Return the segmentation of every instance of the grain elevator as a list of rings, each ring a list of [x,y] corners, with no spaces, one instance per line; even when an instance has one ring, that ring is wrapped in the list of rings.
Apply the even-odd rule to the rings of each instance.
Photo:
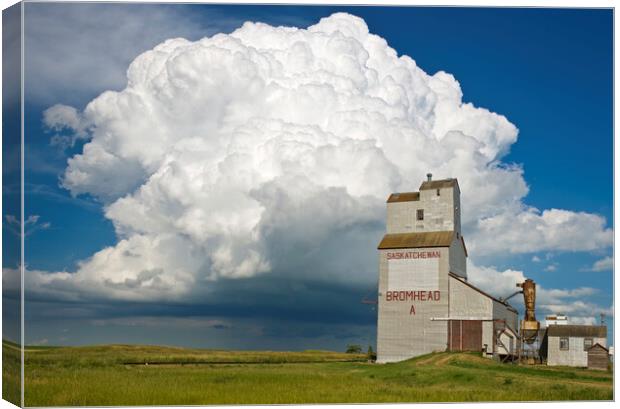
[[[387,212],[386,233],[379,244],[379,270],[377,344],[377,362],[395,362],[428,353],[449,350],[463,350],[480,351],[486,356],[513,355],[517,346],[518,312],[508,304],[482,291],[467,281],[467,249],[461,231],[460,189],[456,179],[433,180],[430,173],[417,192],[392,193],[387,200]]]

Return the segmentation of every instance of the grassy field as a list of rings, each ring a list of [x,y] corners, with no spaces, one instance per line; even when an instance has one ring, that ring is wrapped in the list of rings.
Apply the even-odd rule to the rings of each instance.
[[[2,398],[19,406],[20,404],[20,369],[21,361],[19,345],[3,340],[2,349],[2,377],[3,381]]]
[[[199,350],[164,347],[114,345],[72,348],[26,348],[26,406],[62,406],[227,404],[413,402],[581,400],[613,400],[612,373],[570,368],[533,367],[501,364],[467,353],[437,353],[399,363],[380,365],[365,362],[364,356],[321,351],[289,352],[267,352]],[[18,351],[3,347],[4,363],[11,354],[18,355]]]

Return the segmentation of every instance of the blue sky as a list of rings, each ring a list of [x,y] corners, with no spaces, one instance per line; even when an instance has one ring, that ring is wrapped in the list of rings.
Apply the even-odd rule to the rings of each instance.
[[[106,89],[123,90],[127,66],[136,56],[168,38],[183,37],[194,41],[220,32],[229,33],[247,20],[304,28],[340,10],[363,18],[371,33],[382,37],[400,55],[410,55],[421,69],[431,75],[441,70],[452,74],[460,84],[464,101],[503,115],[519,129],[519,138],[500,162],[522,166],[529,192],[522,203],[541,209],[560,209],[599,215],[606,219],[606,228],[613,228],[612,12],[608,10],[369,7],[150,5],[96,5],[26,4],[26,112],[25,127],[27,139],[26,216],[38,215],[25,242],[28,269],[47,271],[77,271],[80,262],[106,246],[113,246],[118,242],[112,221],[104,216],[101,203],[91,195],[73,196],[59,184],[70,157],[83,151],[84,139],[64,150],[49,143],[57,132],[43,126],[43,112],[54,104],[66,104],[83,111],[86,104]],[[342,349],[348,342],[367,343],[366,338],[374,333],[374,313],[358,301],[373,291],[372,279],[331,289],[310,279],[275,276],[258,276],[231,283],[223,280],[206,291],[213,296],[206,304],[168,303],[165,308],[155,303],[99,299],[87,305],[33,293],[27,335],[29,342],[63,343],[138,342],[244,348],[252,347],[236,341],[243,331],[257,331],[257,345],[281,349],[322,348]],[[593,288],[597,291],[583,300],[607,310],[612,304],[612,271],[585,272],[596,261],[612,255],[612,247],[603,245],[588,251],[552,249],[511,254],[491,253],[473,256],[478,266],[491,266],[498,270],[520,270],[547,289]],[[159,317],[171,327],[182,328],[183,337],[162,334],[153,317]],[[286,311],[284,301],[273,301],[284,294],[295,294],[293,311]],[[374,224],[358,227],[369,234],[369,244],[383,227]],[[120,19],[127,28],[111,35],[108,24]],[[331,296],[340,300],[317,307],[316,300]],[[49,24],[60,15],[68,21],[61,28]],[[230,294],[253,295],[254,302],[241,301]],[[211,324],[202,327],[190,318],[202,320]],[[364,274],[371,276],[375,270],[372,264]],[[273,292],[272,288],[288,288],[287,292]]]

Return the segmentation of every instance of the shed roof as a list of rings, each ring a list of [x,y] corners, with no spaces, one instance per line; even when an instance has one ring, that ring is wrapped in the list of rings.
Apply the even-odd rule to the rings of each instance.
[[[387,203],[401,202],[418,201],[420,200],[420,193],[418,192],[406,192],[402,193],[392,193],[389,197],[387,201]]]
[[[547,327],[547,336],[564,337],[591,337],[606,338],[607,334],[607,326],[577,325],[551,325]]]
[[[606,351],[607,352],[609,352],[609,349],[603,346],[599,343],[595,343],[595,344],[591,346],[588,350],[589,351],[591,351],[595,349],[596,348],[602,349]]]
[[[453,178],[446,179],[438,180],[424,181],[420,186],[420,190],[435,189],[445,188],[452,187],[456,186],[460,192],[457,179]]]
[[[413,248],[446,247],[450,247],[453,240],[454,232],[452,231],[441,231],[439,232],[404,233],[394,234],[386,234],[378,245],[378,249],[390,249]]]

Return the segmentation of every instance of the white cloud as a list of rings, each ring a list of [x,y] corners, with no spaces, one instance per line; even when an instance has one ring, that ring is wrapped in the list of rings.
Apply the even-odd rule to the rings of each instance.
[[[574,322],[586,322],[595,314],[604,313],[608,315],[613,314],[613,307],[602,306],[592,301],[599,290],[589,287],[581,287],[570,289],[546,288],[536,283],[536,312],[538,320],[543,320],[545,314],[566,314]],[[498,297],[506,297],[517,290],[516,283],[522,283],[527,278],[522,271],[508,269],[503,271],[499,271],[492,267],[480,267],[469,261],[467,268],[469,281],[492,294]],[[517,295],[508,301],[514,305],[523,305],[523,296]]]
[[[472,243],[470,247],[473,254],[483,255],[506,251],[512,253],[525,253],[551,250],[574,251],[590,251],[610,247],[613,242],[613,234],[612,229],[606,227],[606,221],[603,217],[594,214],[556,209],[551,209],[542,211],[532,208],[522,208],[522,209],[481,218],[476,224],[470,237]]]
[[[593,315],[604,313],[609,316],[613,315],[613,307],[606,307],[595,303],[599,290],[589,287],[581,287],[570,289],[546,288],[536,283],[536,312],[538,320],[542,320],[546,314],[566,314],[574,322],[586,322]],[[470,281],[484,290],[499,297],[506,297],[518,290],[515,285],[522,282],[527,278],[522,271],[508,269],[503,271],[499,271],[492,267],[480,267],[469,261],[468,266],[468,276]],[[517,295],[508,301],[514,305],[523,305],[523,295]]]
[[[579,300],[572,300],[571,302],[552,304],[544,304],[540,307],[555,314],[565,314],[569,316],[569,320],[574,323],[578,323],[582,320],[586,320],[591,319],[592,314],[598,314],[602,313],[608,316],[613,316],[613,307],[603,307],[595,303]]]
[[[614,266],[614,262],[613,257],[607,256],[602,259],[595,261],[593,265],[589,267],[583,269],[580,271],[588,271],[597,272],[606,271],[610,271],[612,270]]]
[[[552,250],[591,250],[611,245],[611,231],[600,216],[555,209],[540,212],[522,204],[528,190],[521,167],[500,162],[517,138],[517,128],[502,116],[463,102],[460,85],[452,75],[442,72],[429,76],[409,56],[400,56],[380,37],[370,34],[364,20],[345,14],[336,14],[305,30],[249,23],[229,35],[220,34],[194,42],[171,38],[135,59],[127,71],[128,83],[121,92],[106,91],[89,103],[81,114],[64,107],[48,122],[53,126],[88,124],[91,138],[81,153],[70,158],[61,184],[75,195],[90,194],[104,202],[106,217],[113,222],[120,241],[81,262],[77,273],[32,273],[42,291],[45,285],[62,292],[75,285],[89,293],[124,299],[177,299],[212,280],[250,277],[275,270],[296,274],[309,273],[336,281],[350,280],[351,267],[339,260],[363,260],[367,270],[358,280],[376,281],[371,244],[353,239],[356,229],[364,228],[371,239],[383,229],[385,199],[390,192],[415,190],[428,170],[438,178],[458,176],[463,195],[463,218],[471,254],[490,254]],[[332,240],[338,251],[323,246]],[[509,279],[520,272],[504,272]]]
[[[558,265],[557,263],[554,263],[549,265],[544,268],[544,271],[550,272],[554,272],[557,271]]]
[[[63,148],[73,147],[78,139],[87,139],[89,136],[87,132],[88,125],[78,111],[73,107],[61,104],[57,104],[47,109],[43,113],[43,122],[46,128],[58,132],[69,131],[71,136],[67,135],[55,134],[50,141],[53,146],[59,146]]]
[[[82,124],[82,120],[77,110],[73,107],[61,104],[57,104],[45,110],[43,114],[43,123],[49,128],[58,131],[67,128],[80,135],[84,134],[85,130]]]
[[[591,317],[569,317],[569,321],[571,325],[597,325],[599,322],[597,318],[595,317],[589,316]]]
[[[540,257],[539,257],[535,255],[535,256],[532,257],[531,261],[534,262],[539,262],[541,261]]]

